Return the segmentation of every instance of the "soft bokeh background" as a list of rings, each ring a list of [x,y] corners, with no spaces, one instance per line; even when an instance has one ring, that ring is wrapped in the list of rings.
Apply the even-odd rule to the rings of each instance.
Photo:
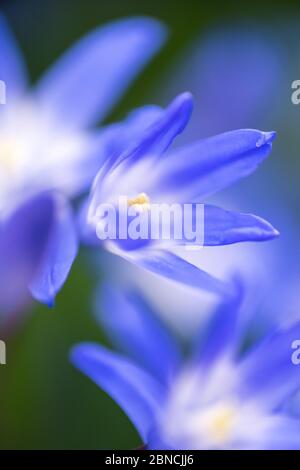
[[[263,245],[253,254],[250,246],[244,246],[234,255],[234,250],[218,252],[216,263],[222,264],[223,259],[234,256],[246,256],[265,268],[266,282],[257,289],[264,301],[264,308],[272,315],[272,298],[280,292],[274,316],[289,314],[295,318],[298,311],[298,251],[300,185],[299,185],[300,167],[298,153],[300,108],[291,104],[291,82],[300,78],[300,5],[298,1],[204,2],[199,1],[111,0],[2,0],[0,4],[16,35],[27,59],[33,80],[75,40],[93,28],[113,19],[133,15],[149,15],[160,19],[168,25],[171,33],[168,44],[146,69],[111,115],[109,121],[122,118],[131,109],[149,102],[165,105],[174,94],[188,87],[195,93],[199,107],[205,99],[201,94],[201,80],[197,81],[197,50],[212,31],[227,29],[244,30],[246,26],[251,30],[264,34],[269,42],[276,63],[264,89],[263,104],[246,122],[235,122],[236,127],[257,127],[278,130],[279,136],[272,157],[256,175],[238,184],[234,190],[224,193],[224,201],[233,200],[231,207],[255,212],[269,219],[282,233],[282,242],[275,242],[270,249]],[[139,438],[125,416],[113,401],[88,380],[72,368],[68,361],[68,353],[71,346],[82,340],[107,341],[92,317],[91,297],[98,283],[99,275],[93,253],[82,250],[54,309],[50,311],[45,307],[37,306],[7,345],[7,366],[0,366],[0,448],[135,448],[140,445]],[[225,116],[214,125],[210,123],[204,131],[200,124],[208,122],[203,115],[199,119],[199,135],[227,129]],[[101,264],[102,275],[112,271],[111,259],[104,257]],[[190,137],[197,138],[199,109],[191,126]],[[176,317],[167,301],[162,307],[173,317],[172,326],[176,328]],[[226,83],[226,76],[218,76],[220,90]],[[151,284],[152,295],[157,296],[158,284]],[[262,76],[255,76],[256,68],[250,80],[262,80]],[[259,258],[265,249],[270,258]],[[267,50],[264,56],[268,65],[269,55]],[[192,298],[192,308],[196,309],[197,305]],[[208,119],[212,120],[211,114],[207,108]],[[260,315],[261,307],[257,307],[256,314]],[[186,320],[190,318],[185,310]]]

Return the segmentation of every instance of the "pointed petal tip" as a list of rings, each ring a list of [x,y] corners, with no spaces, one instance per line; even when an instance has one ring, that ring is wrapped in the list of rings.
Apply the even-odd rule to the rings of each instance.
[[[280,233],[277,229],[273,227],[273,238],[276,238],[280,236]]]
[[[267,144],[271,144],[275,139],[277,135],[276,131],[271,131],[269,132],[262,132],[260,138],[257,140],[256,147],[260,147]]]
[[[188,120],[193,110],[194,103],[194,99],[192,94],[189,92],[183,92],[175,97],[173,101],[171,103],[170,108],[176,110],[177,113],[179,111],[184,113],[187,117]]]
[[[275,131],[269,131],[271,132],[267,132],[268,137],[268,141],[271,142],[273,142],[277,137],[277,132]]]
[[[183,99],[193,101],[193,94],[189,91],[186,91],[182,92],[180,95],[179,93],[179,97],[181,97]]]
[[[193,106],[194,102],[194,98],[191,92],[187,91],[185,91],[178,95],[175,99],[177,102],[182,104],[183,105]]]
[[[263,221],[266,237],[266,239],[270,239],[277,238],[280,234],[280,233],[271,223],[266,220],[261,218],[262,223]]]
[[[51,298],[46,302],[46,306],[47,305],[49,309],[53,309],[55,306],[55,297]]]
[[[117,20],[116,23],[122,23],[120,22],[131,24],[136,27],[140,27],[145,34],[145,39],[149,39],[149,32],[155,41],[155,43],[158,48],[164,44],[168,38],[169,34],[169,29],[166,24],[156,18],[150,16],[146,16],[140,15],[142,16],[138,16],[128,17],[127,20]]]
[[[29,288],[31,294],[34,299],[38,302],[46,306],[50,309],[53,309],[55,306],[57,292],[53,292],[52,288],[50,292],[41,292],[32,285],[30,285]]]
[[[262,225],[263,231],[261,239],[262,241],[266,240],[271,240],[279,237],[280,233],[277,229],[272,226],[269,222],[261,218],[259,218]]]
[[[88,342],[81,342],[83,343],[78,343],[72,346],[69,352],[69,359],[73,366],[77,368],[80,368],[79,363],[80,365],[81,361],[89,350],[90,346],[93,346],[93,344]]]
[[[48,293],[41,292],[31,285],[30,284],[29,289],[31,294],[34,299],[38,302],[46,306],[50,309],[53,309],[55,306],[57,292],[46,292]]]

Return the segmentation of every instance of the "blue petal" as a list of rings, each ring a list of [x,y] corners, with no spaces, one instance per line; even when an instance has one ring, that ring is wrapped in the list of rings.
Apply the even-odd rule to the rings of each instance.
[[[123,293],[116,289],[111,285],[105,284],[100,294],[97,304],[97,317],[115,346],[161,381],[166,382],[170,379],[180,363],[180,351],[177,343],[167,329],[158,318],[147,303],[141,298],[137,292],[131,293]]]
[[[171,243],[179,245],[192,245],[217,246],[249,241],[264,241],[272,239],[278,236],[279,232],[269,223],[263,219],[255,215],[229,211],[207,204],[200,206],[200,214],[205,214],[199,218],[196,203],[190,205],[189,215],[185,215],[185,207],[181,204],[181,211],[174,211],[170,226],[170,233]],[[164,220],[161,218],[160,220],[152,219],[147,212],[145,215],[148,221],[149,233],[154,229],[153,224],[157,223],[158,225],[153,232],[159,234],[162,238],[163,230],[162,224]],[[182,217],[186,217],[184,221],[187,225],[187,216],[189,218],[190,224],[193,229],[188,238],[185,232],[185,225]],[[130,249],[129,240],[124,240],[122,246]],[[176,230],[184,225],[181,233],[175,239]],[[138,240],[139,243],[149,244],[150,240]],[[137,241],[135,246],[131,240],[132,247],[138,246]],[[128,225],[132,221],[128,218]],[[121,247],[121,240],[119,244]]]
[[[273,239],[279,235],[278,231],[272,227],[273,226],[260,217],[254,215],[228,211],[222,209],[211,205],[204,205],[204,244],[209,246],[224,245],[245,241],[263,241]]]
[[[164,432],[161,430],[156,428],[151,432],[147,442],[146,450],[154,450],[156,451],[161,450],[159,451],[174,450],[172,451],[179,450],[175,448],[174,443],[173,445],[166,441],[164,436],[160,435]]]
[[[138,135],[153,122],[161,112],[161,108],[154,106],[145,106],[130,113],[128,117],[122,121],[89,133],[86,137],[85,144],[73,159],[61,159],[60,164],[55,171],[61,172],[65,175],[63,180],[64,190],[73,195],[79,194],[90,188],[92,182],[100,169],[106,170],[114,161],[116,157],[126,149],[128,145],[135,141]]]
[[[130,112],[125,122],[130,130],[130,134],[135,136],[135,140],[139,140],[141,133],[145,131],[148,127],[152,126],[164,113],[164,109],[159,106],[155,105],[144,105],[143,107],[137,108]],[[126,146],[127,146],[131,143],[132,137],[129,138],[131,139],[127,139]]]
[[[32,295],[38,300],[50,306],[53,306],[56,295],[63,285],[67,278],[72,265],[77,254],[78,246],[78,242],[76,229],[72,211],[66,201],[59,200],[56,205],[56,209],[53,233],[51,237],[50,244],[45,255],[41,268],[31,283],[30,287]]]
[[[100,119],[104,118],[126,90],[130,83],[158,50],[165,38],[166,32],[162,24],[151,18],[132,18],[114,22],[96,30],[80,41],[58,61],[42,79],[37,88],[37,95],[47,111],[52,110],[53,114],[69,125],[81,127],[89,125]]]
[[[6,100],[8,104],[17,96],[25,90],[27,83],[27,74],[21,53],[10,30],[4,17],[0,13],[0,42],[1,46],[0,63],[0,79],[6,83]]]
[[[162,195],[175,195],[177,201],[184,199],[190,201],[196,199],[203,198],[220,190],[247,176],[256,170],[258,166],[270,153],[275,136],[274,132],[263,132],[256,130],[237,130],[201,140],[169,154],[168,159],[163,160],[157,169],[158,177],[156,185]]]
[[[281,330],[269,336],[259,345],[247,355],[240,365],[240,369],[237,372],[240,379],[242,391],[254,399],[259,399],[263,401],[265,407],[273,409],[283,404],[283,402],[299,389],[300,385],[300,379],[299,368],[293,364],[292,359],[292,344],[295,340],[300,338],[300,323],[298,323],[286,330]]]
[[[124,161],[129,162],[131,165],[135,163],[141,158],[150,154],[158,157],[166,151],[172,143],[176,136],[184,130],[190,118],[193,106],[193,100],[191,94],[187,92],[176,97],[169,106],[152,125],[152,126],[143,133],[140,139],[121,156],[117,163],[119,164]]]
[[[101,150],[96,146],[94,153],[94,155],[98,163],[98,171],[100,166],[99,161],[103,163],[97,177],[97,181],[100,186],[104,177],[115,163],[118,158],[125,150],[139,139],[141,133],[142,133],[153,124],[163,112],[161,108],[157,106],[148,105],[136,109],[129,114],[124,121],[111,125],[100,131],[99,139],[102,146]],[[93,172],[93,176],[95,177],[97,172]],[[87,167],[86,162],[84,162],[84,166]]]
[[[24,204],[13,213],[0,227],[0,315],[9,312],[15,313],[22,308],[28,299],[28,284],[35,275],[41,263],[45,252],[48,247],[51,234],[53,229],[54,215],[54,201],[49,195],[42,195],[34,198]]]
[[[71,353],[71,361],[76,367],[89,377],[115,400],[128,416],[135,426],[141,437],[146,442],[147,436],[154,424],[155,418],[161,407],[165,396],[165,390],[157,381],[146,372],[141,369],[124,358],[97,345],[86,343],[74,347]]]
[[[96,175],[92,191],[91,204],[91,211],[94,206],[96,211],[98,206],[103,200],[103,183],[107,175],[116,164],[116,162],[122,153],[128,146],[132,146],[140,137],[140,134],[146,131],[162,114],[163,110],[157,106],[150,105],[135,109],[123,122],[111,125],[107,127],[100,133],[99,140],[102,145],[102,149],[96,145],[94,155],[88,156],[89,163],[88,165],[85,157],[82,162],[82,166],[87,169],[79,170],[78,174],[87,173]],[[97,166],[102,159],[103,164],[97,174],[94,172],[96,163]],[[81,224],[84,223],[84,218],[81,218]],[[86,228],[83,227],[83,231],[86,232]]]
[[[241,302],[243,297],[243,287],[240,280],[237,276],[234,280],[235,288],[235,294],[221,302],[209,323],[203,339],[203,331],[201,331],[197,341],[194,354],[197,364],[208,368],[222,356],[232,356],[235,354],[238,344],[242,339],[239,334],[239,318]]]
[[[224,296],[229,296],[234,295],[235,292],[233,286],[214,277],[186,261],[182,258],[168,251],[160,249],[151,249],[146,250],[137,250],[133,252],[120,252],[121,256],[140,267],[159,275],[191,287],[198,289],[203,290]]]

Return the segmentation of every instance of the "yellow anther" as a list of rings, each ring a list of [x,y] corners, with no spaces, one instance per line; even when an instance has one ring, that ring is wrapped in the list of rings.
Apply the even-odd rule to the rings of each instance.
[[[1,138],[0,141],[0,169],[2,168],[5,172],[10,173],[11,173],[15,166],[17,162],[17,160],[19,153],[19,145],[12,139],[5,138]]]
[[[208,430],[210,434],[212,439],[217,442],[225,442],[229,437],[233,427],[234,419],[236,415],[236,411],[233,407],[229,406],[225,406],[215,411],[214,416],[211,416],[211,420],[209,424],[209,428]]]
[[[136,197],[128,199],[128,206],[130,207],[134,207],[135,210],[138,211],[142,212],[147,211],[150,209],[150,200],[146,193],[141,193],[136,196]]]

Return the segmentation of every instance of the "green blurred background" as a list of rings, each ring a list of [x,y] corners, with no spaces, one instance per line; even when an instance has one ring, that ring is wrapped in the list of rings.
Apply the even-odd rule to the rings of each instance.
[[[23,326],[7,344],[7,366],[0,366],[0,448],[12,449],[117,448],[137,448],[140,444],[138,436],[126,417],[114,402],[85,377],[74,370],[68,361],[69,349],[73,344],[83,340],[93,340],[105,343],[105,339],[91,315],[90,297],[97,284],[97,277],[88,262],[89,255],[82,251],[62,292],[58,297],[56,306],[52,311],[38,305],[28,316]],[[11,0],[0,2],[2,11],[7,17],[23,49],[33,82],[41,72],[78,38],[95,27],[113,19],[133,15],[149,15],[160,19],[168,25],[171,35],[167,45],[141,75],[108,119],[121,118],[129,110],[146,102],[151,102],[160,89],[161,77],[165,76],[170,66],[187,45],[207,28],[246,19],[275,24],[284,16],[294,18],[300,15],[300,1],[285,0],[273,2],[260,1],[236,2],[145,0]]]

